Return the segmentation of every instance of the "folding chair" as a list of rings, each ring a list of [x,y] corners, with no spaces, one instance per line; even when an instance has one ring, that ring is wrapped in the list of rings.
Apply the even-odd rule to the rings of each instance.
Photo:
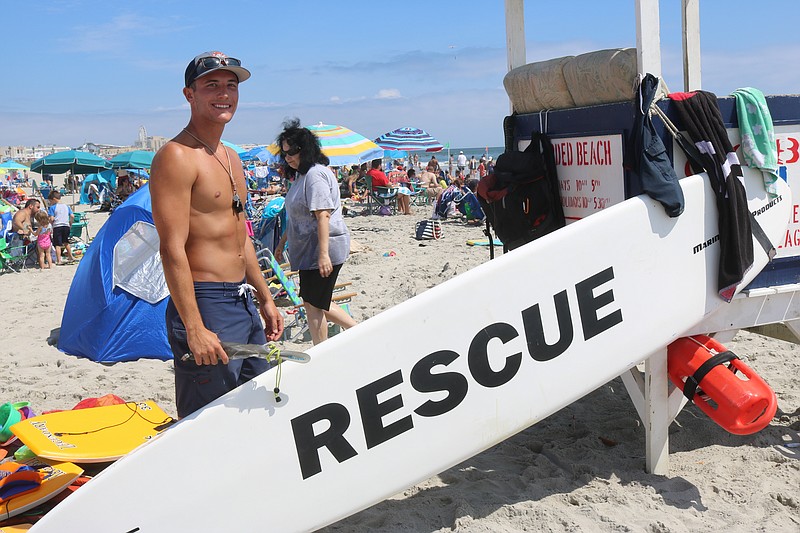
[[[379,214],[382,207],[388,207],[392,215],[395,215],[397,210],[397,194],[396,189],[389,187],[377,187],[374,191],[372,185],[372,176],[366,175],[367,191],[367,205],[369,214]]]
[[[412,182],[412,186],[413,190],[411,197],[411,203],[416,206],[427,205],[429,204],[429,199],[426,188],[421,186],[418,182]]]
[[[89,232],[87,215],[79,212],[74,212],[73,222],[70,228],[70,232],[69,236],[70,240],[76,239],[88,244],[91,238]],[[84,229],[86,233],[86,238],[84,241],[83,237]]]
[[[35,244],[16,246],[10,247],[5,238],[0,238],[0,272],[19,272],[24,269],[28,260],[32,253],[36,253]]]
[[[259,263],[265,266],[267,271],[271,271],[286,293],[293,309],[289,314],[294,314],[294,320],[284,326],[284,341],[295,342],[299,339],[305,341],[310,340],[308,321],[302,299],[299,295],[299,286],[286,273],[269,249],[263,248],[256,253]],[[336,285],[331,303],[342,306],[349,314],[349,302],[358,294],[355,292],[343,292],[344,288],[350,285],[350,281]]]

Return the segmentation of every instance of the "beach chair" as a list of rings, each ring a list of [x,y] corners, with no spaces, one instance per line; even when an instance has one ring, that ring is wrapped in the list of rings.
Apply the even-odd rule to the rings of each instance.
[[[299,287],[293,279],[293,275],[288,275],[281,264],[279,264],[270,250],[265,247],[257,252],[257,259],[267,272],[271,272],[286,294],[290,309],[286,314],[294,319],[284,323],[284,335],[282,340],[293,342],[306,341],[310,340],[310,333],[306,314],[303,302],[299,295]],[[349,303],[358,294],[354,292],[345,292],[345,288],[349,286],[350,282],[338,283],[335,288],[331,303],[340,306],[350,314]],[[339,332],[338,327],[329,323],[329,336]]]
[[[397,210],[397,194],[396,189],[389,187],[378,187],[373,191],[371,176],[366,175],[367,191],[367,200],[368,214],[380,214],[382,210],[384,211],[388,210],[391,215],[395,215]]]
[[[70,228],[70,242],[74,242],[74,240],[79,240],[87,244],[88,244],[91,238],[89,232],[87,214],[79,212],[74,212],[73,222]],[[83,234],[85,230],[86,238],[84,241]]]
[[[31,253],[36,253],[35,245],[10,246],[5,238],[0,238],[0,273],[13,272],[19,272],[24,269]]]
[[[427,192],[427,188],[423,187],[419,182],[412,182],[412,186],[413,190],[411,197],[411,201],[412,205],[420,206],[429,204],[429,198]]]

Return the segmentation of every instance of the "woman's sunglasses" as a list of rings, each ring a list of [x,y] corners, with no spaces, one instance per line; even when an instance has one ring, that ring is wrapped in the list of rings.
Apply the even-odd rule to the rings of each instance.
[[[286,151],[285,152],[282,148],[280,152],[283,157],[290,156],[294,156],[298,154],[301,150],[301,148],[296,146],[295,146]]]

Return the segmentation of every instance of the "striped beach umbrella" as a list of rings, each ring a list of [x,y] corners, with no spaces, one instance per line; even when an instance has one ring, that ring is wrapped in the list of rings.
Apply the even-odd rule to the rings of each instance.
[[[377,145],[386,150],[424,151],[429,152],[436,152],[441,151],[444,147],[440,142],[424,130],[418,128],[408,127],[403,127],[391,131],[382,135],[374,141]]]
[[[345,127],[337,125],[328,125],[320,123],[307,128],[319,138],[322,151],[330,160],[330,166],[338,166],[358,164],[383,157],[383,149],[365,137]]]

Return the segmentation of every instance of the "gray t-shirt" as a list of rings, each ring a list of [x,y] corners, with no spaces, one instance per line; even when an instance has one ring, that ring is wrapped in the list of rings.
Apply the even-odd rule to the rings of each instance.
[[[339,187],[334,175],[329,168],[320,164],[315,164],[306,174],[298,176],[287,193],[285,203],[287,210],[287,238],[292,268],[300,270],[318,269],[318,256],[319,244],[317,230],[317,221],[311,211],[331,210],[329,229],[329,256],[333,265],[343,264],[349,255],[350,245],[350,236],[342,215]]]

